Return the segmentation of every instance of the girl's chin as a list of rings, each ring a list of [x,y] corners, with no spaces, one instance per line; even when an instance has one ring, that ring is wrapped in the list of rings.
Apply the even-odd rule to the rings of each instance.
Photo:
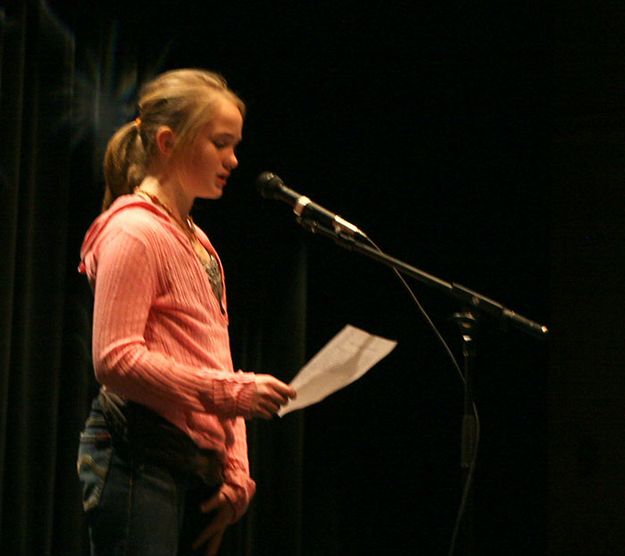
[[[208,191],[204,192],[197,197],[207,200],[215,200],[220,199],[223,195],[223,188],[217,187],[213,187]]]

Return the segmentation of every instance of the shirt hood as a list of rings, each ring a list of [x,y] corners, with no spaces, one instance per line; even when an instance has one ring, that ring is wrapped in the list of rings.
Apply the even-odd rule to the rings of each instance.
[[[139,196],[129,194],[117,198],[108,209],[99,215],[93,222],[86,233],[80,251],[80,263],[78,267],[79,272],[86,275],[91,284],[95,279],[97,264],[97,258],[98,248],[101,241],[106,234],[107,228],[112,221],[121,213],[126,211],[139,209],[148,211],[160,218],[167,220],[167,216],[155,206],[151,203]]]

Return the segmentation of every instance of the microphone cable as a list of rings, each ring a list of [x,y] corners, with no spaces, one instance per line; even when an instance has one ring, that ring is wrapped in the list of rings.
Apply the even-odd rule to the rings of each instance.
[[[474,424],[473,451],[471,460],[467,465],[463,462],[462,468],[467,470],[451,539],[448,556],[453,556],[456,546],[457,539],[468,502],[475,471],[480,437],[480,424],[478,411],[468,381],[469,371],[466,358],[464,373],[451,349],[403,276],[394,266],[393,271],[432,330],[447,354],[457,372],[465,391],[465,419],[469,403],[473,414]],[[298,193],[288,188],[280,177],[270,172],[264,172],[258,176],[256,183],[257,190],[265,198],[280,200],[292,206],[296,215],[301,219],[305,211],[310,210],[322,218],[339,235],[343,232],[349,234],[353,242],[356,236],[363,240],[379,253],[384,254],[373,240],[361,230],[337,215],[312,202],[309,198]],[[465,425],[463,421],[463,435]]]
[[[471,396],[470,402],[475,422],[475,434],[473,446],[473,454],[468,467],[457,512],[448,552],[448,556],[453,556],[455,552],[458,536],[469,498],[475,472],[480,438],[480,423],[478,410],[475,402]],[[391,269],[403,286],[444,349],[457,373],[464,388],[468,387],[467,380],[468,372],[466,359],[464,373],[448,344],[404,277],[395,267]],[[379,246],[368,236],[363,235],[367,242],[379,253],[383,253]]]

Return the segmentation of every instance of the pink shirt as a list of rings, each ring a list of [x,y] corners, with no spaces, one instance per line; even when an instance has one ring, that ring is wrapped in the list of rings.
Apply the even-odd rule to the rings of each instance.
[[[234,372],[230,351],[227,314],[222,313],[205,271],[196,255],[188,238],[163,209],[139,196],[127,195],[119,198],[94,221],[87,233],[81,251],[80,271],[86,274],[94,291],[93,360],[97,380],[106,388],[125,398],[145,405],[166,418],[193,439],[200,447],[215,450],[223,460],[225,483],[223,490],[235,508],[237,518],[243,514],[255,490],[255,482],[250,478],[244,417],[249,416],[256,388],[253,373]],[[217,258],[216,252],[204,233],[196,227],[197,234],[205,248]]]

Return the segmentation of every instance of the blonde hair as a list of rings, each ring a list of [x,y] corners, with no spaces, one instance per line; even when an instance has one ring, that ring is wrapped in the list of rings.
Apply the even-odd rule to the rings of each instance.
[[[157,151],[155,139],[157,130],[162,126],[169,126],[177,137],[172,157],[179,157],[190,150],[200,130],[213,116],[218,98],[226,98],[235,104],[244,117],[246,104],[229,88],[224,78],[217,73],[198,69],[179,69],[163,73],[142,87],[139,102],[139,118],[120,127],[109,141],[104,158],[105,193],[101,210],[106,210],[117,197],[130,193],[141,183]]]

